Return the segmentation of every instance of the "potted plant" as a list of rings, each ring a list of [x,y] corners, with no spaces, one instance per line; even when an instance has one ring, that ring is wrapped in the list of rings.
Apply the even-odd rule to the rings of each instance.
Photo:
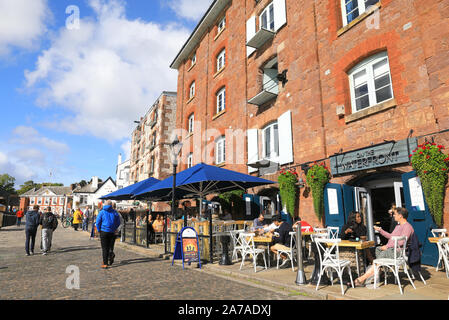
[[[314,210],[317,217],[321,222],[324,211],[324,188],[326,184],[330,181],[330,174],[327,168],[324,163],[319,164],[315,162],[313,166],[307,171],[306,177],[306,181],[312,192]]]
[[[417,147],[410,156],[411,160],[411,164],[421,181],[422,188],[430,211],[438,227],[442,225],[445,188],[447,182],[449,165],[449,156],[443,153],[444,146],[429,142],[425,142]]]
[[[278,178],[281,200],[284,207],[293,219],[294,215],[298,190],[297,184],[298,180],[298,176],[297,172],[293,169],[288,170],[282,169]]]

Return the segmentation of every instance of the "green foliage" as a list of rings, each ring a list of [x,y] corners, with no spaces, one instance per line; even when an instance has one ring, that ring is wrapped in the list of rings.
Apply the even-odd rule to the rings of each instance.
[[[317,217],[321,222],[324,212],[324,188],[326,184],[330,181],[330,174],[327,168],[324,163],[320,164],[315,163],[308,171],[306,177],[307,184],[311,188],[313,200],[314,210]]]
[[[25,193],[33,188],[37,190],[43,187],[44,186],[63,186],[63,184],[61,183],[35,183],[35,182],[31,180],[29,181],[24,182],[24,184],[19,187],[21,188],[17,190],[17,193],[20,195]]]
[[[296,171],[292,170],[281,170],[278,179],[280,193],[282,204],[286,207],[287,211],[293,218],[294,216],[297,198],[298,190],[298,186],[296,185],[298,180],[298,175]]]
[[[228,212],[232,214],[234,216],[233,212],[234,213],[236,213],[243,212],[244,204],[243,197],[244,191],[242,190],[232,190],[234,191],[230,191],[219,194],[218,199],[219,197],[219,202],[223,210]]]
[[[14,187],[15,182],[15,178],[13,177],[8,174],[1,174],[0,177],[0,193],[6,195],[16,194],[16,191]]]
[[[426,142],[416,148],[410,156],[413,169],[417,172],[418,177],[420,178],[424,194],[431,213],[438,227],[442,225],[443,212],[444,202],[445,188],[447,181],[449,165],[449,156],[443,153],[444,146],[435,144],[435,143]]]

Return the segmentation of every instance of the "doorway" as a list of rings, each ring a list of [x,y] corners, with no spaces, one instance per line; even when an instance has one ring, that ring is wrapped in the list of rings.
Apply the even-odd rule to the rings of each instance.
[[[397,207],[404,207],[404,197],[401,177],[400,173],[393,172],[389,173],[383,173],[366,176],[353,182],[354,190],[354,209],[362,213],[364,218],[365,225],[367,226],[368,240],[374,240],[378,246],[386,244],[388,240],[375,231],[373,227],[378,226],[388,232],[390,228],[391,218],[388,212],[394,203]]]

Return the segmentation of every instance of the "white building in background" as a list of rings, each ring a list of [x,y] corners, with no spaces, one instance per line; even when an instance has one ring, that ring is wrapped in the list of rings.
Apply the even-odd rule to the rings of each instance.
[[[73,208],[76,209],[79,207],[89,206],[90,208],[97,207],[99,202],[102,202],[101,197],[117,190],[117,186],[115,182],[110,176],[106,181],[99,183],[99,177],[93,177],[90,183],[83,187],[78,187],[73,190]]]
[[[130,159],[127,160],[122,162],[122,156],[120,153],[118,156],[118,162],[116,172],[116,180],[117,190],[122,189],[130,185],[129,177],[130,175]]]

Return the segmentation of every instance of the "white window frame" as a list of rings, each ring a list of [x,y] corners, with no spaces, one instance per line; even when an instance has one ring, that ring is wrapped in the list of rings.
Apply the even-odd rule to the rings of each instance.
[[[279,159],[279,128],[276,129],[275,126],[279,126],[277,121],[275,121],[266,126],[262,129],[262,154],[264,159],[268,159],[274,161],[272,162],[277,162]],[[270,131],[270,151],[266,150],[266,141],[267,131]],[[277,137],[277,151],[275,147],[276,145],[276,135]],[[275,130],[277,130],[277,134],[275,134]]]
[[[225,66],[226,64],[226,49],[224,48],[217,56],[217,72],[221,71]]]
[[[359,12],[358,17],[357,17],[353,20],[350,22],[349,23],[347,17],[350,12],[346,12],[346,1],[348,0],[341,0],[341,6],[343,22],[343,26],[345,26],[347,25],[359,17],[364,13],[366,12],[369,7],[366,7],[365,0],[352,0],[353,2],[357,2],[357,7]]]
[[[225,87],[218,91],[218,92],[216,96],[217,100],[216,108],[217,114],[224,111],[226,108],[226,89]]]
[[[50,205],[51,201],[50,203],[50,198],[49,197],[45,197],[44,200],[44,205]]]
[[[189,116],[188,121],[188,133],[193,133],[194,129],[194,113],[193,113]]]
[[[59,200],[59,205],[64,205],[65,203],[64,204],[65,198],[64,197],[60,197]]]
[[[391,75],[391,72],[388,55],[386,51],[379,53],[374,55],[364,60],[351,69],[348,74],[350,89],[352,110],[352,114],[374,106],[394,99],[394,92]],[[391,94],[391,98],[378,102],[377,103],[373,66],[384,59],[387,59],[388,72],[390,79]],[[369,106],[359,110],[357,110],[356,103],[354,81],[354,76],[360,72],[365,70],[367,74],[368,95],[369,99]],[[383,88],[387,86],[381,87]]]
[[[219,22],[217,25],[217,34],[218,34],[223,31],[226,27],[226,16],[224,16]]]
[[[194,66],[196,63],[196,50],[192,56],[191,61],[191,66]]]
[[[225,163],[226,159],[226,141],[224,136],[222,136],[215,140],[215,158],[217,166],[219,164]]]
[[[34,205],[36,202],[36,198],[32,197],[34,198],[30,198],[30,205]]]
[[[57,197],[53,197],[52,200],[51,204],[52,202],[52,205],[56,205],[57,203]]]
[[[193,81],[190,86],[189,93],[189,99],[192,99],[195,95],[195,81]]]
[[[187,158],[187,168],[191,168],[193,165],[193,153],[190,153]]]
[[[274,2],[272,2],[266,6],[259,16],[259,30],[263,28],[271,31],[275,31],[275,23]],[[263,16],[266,15],[267,21],[267,25],[263,27]]]

